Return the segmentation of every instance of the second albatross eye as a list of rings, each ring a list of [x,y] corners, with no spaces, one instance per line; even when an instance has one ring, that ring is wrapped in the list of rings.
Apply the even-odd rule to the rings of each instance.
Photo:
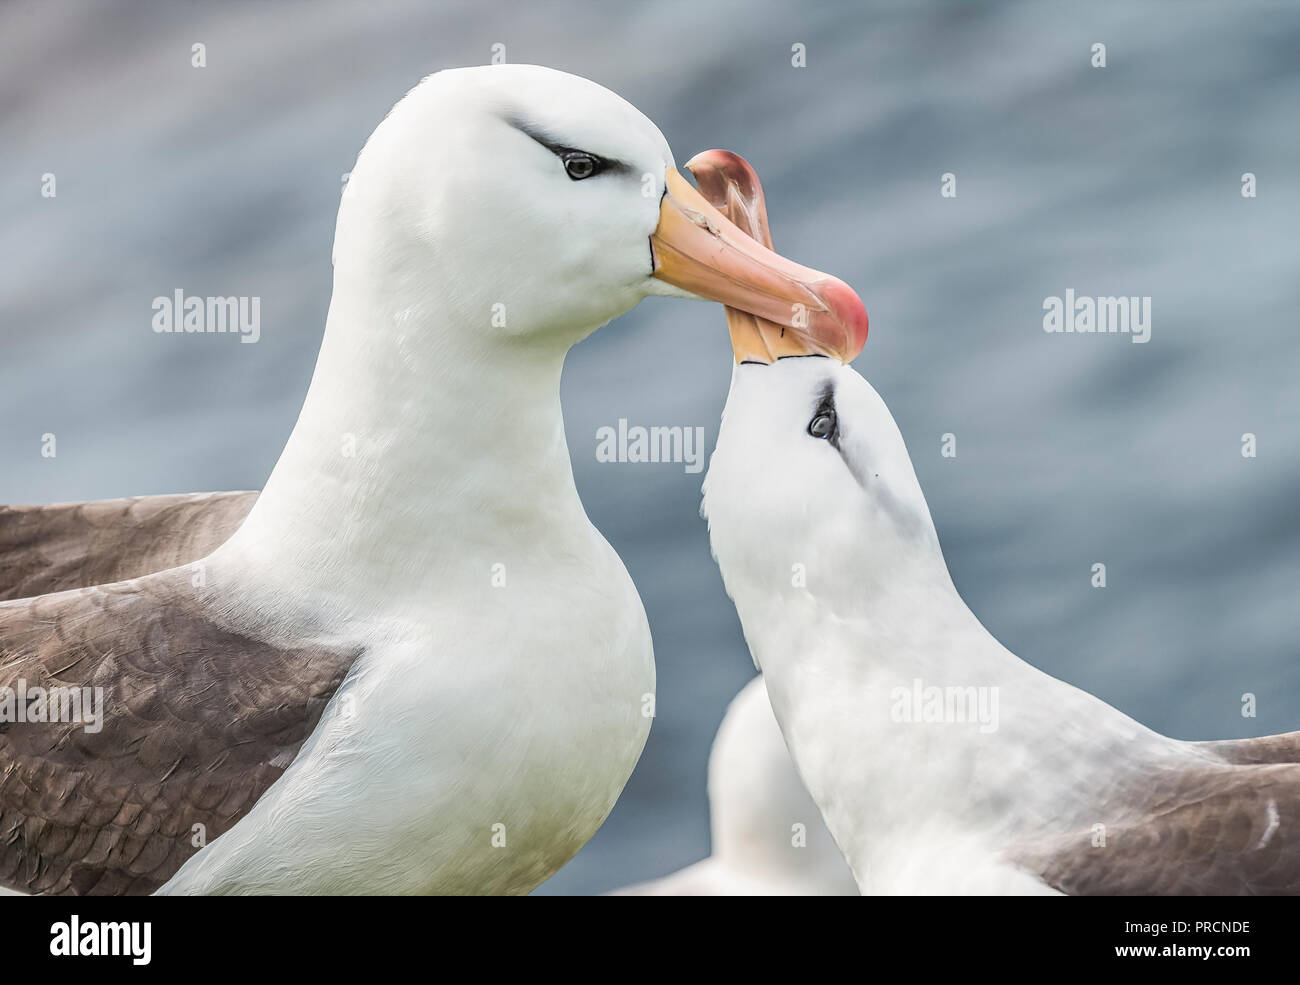
[[[583,152],[574,151],[565,153],[562,158],[566,172],[571,179],[577,181],[593,176],[602,170],[603,162],[594,155]]]
[[[834,436],[837,430],[837,419],[834,410],[827,410],[817,414],[808,425],[808,433],[815,438],[822,439],[828,439]]]

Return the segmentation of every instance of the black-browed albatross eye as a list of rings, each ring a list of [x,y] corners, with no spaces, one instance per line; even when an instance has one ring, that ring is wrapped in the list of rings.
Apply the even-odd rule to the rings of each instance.
[[[833,408],[820,409],[816,415],[810,422],[808,426],[808,434],[815,438],[822,439],[830,439],[834,437],[837,431],[837,418]]]
[[[631,166],[625,162],[578,149],[565,143],[546,133],[538,127],[514,116],[506,118],[506,122],[550,151],[559,158],[568,176],[576,182],[608,171],[623,172],[632,172]]]
[[[585,152],[577,151],[568,151],[561,156],[567,174],[573,181],[582,180],[597,174],[604,169],[604,161],[596,156]]]
[[[824,440],[839,450],[839,440],[838,419],[835,404],[833,385],[828,381],[821,389],[819,398],[806,429],[808,434],[815,439]]]

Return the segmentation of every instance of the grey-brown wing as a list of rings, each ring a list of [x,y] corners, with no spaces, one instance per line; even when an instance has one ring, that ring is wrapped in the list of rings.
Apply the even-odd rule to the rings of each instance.
[[[1300,763],[1300,731],[1266,736],[1234,740],[1220,740],[1193,743],[1195,746],[1218,756],[1227,762],[1238,764]]]
[[[1300,766],[1279,764],[1237,767],[1213,767],[1180,775],[1153,775],[1147,790],[1149,798],[1135,810],[1117,805],[1115,821],[1099,815],[1096,826],[1018,850],[1016,861],[1058,890],[1073,895],[1259,895],[1300,893]]]
[[[233,492],[151,496],[45,506],[0,506],[0,600],[18,599],[130,579],[186,564],[206,556],[233,534],[251,509],[258,492]]]
[[[131,894],[155,891],[196,851],[234,825],[282,773],[316,725],[325,706],[344,679],[359,651],[313,646],[287,648],[215,623],[190,585],[189,571],[180,568],[134,581],[0,604],[0,713],[7,721],[0,725],[0,885],[31,894]],[[102,688],[102,728],[95,732],[93,720],[94,688]],[[25,692],[26,721],[16,721],[20,691]],[[45,712],[38,714],[34,688],[44,689]],[[61,722],[36,721],[57,707]],[[81,697],[81,722],[75,721],[74,695]]]

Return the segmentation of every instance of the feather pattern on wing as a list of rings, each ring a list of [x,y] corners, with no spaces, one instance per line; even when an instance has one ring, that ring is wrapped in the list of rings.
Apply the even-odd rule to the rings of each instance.
[[[78,722],[9,721],[0,725],[0,885],[30,893],[75,894],[148,893],[159,887],[205,842],[210,842],[238,821],[287,768],[361,651],[332,645],[281,646],[223,622],[182,567],[117,584],[0,603],[0,697],[22,688],[80,687],[103,688],[102,729],[91,732]]]
[[[246,491],[139,497],[43,506],[0,506],[0,600],[24,598],[126,580],[196,561],[212,552],[236,531],[260,493]]]

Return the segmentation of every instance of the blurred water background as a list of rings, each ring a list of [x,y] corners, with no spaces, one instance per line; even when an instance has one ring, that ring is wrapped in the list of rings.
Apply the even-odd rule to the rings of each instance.
[[[342,175],[389,106],[429,71],[489,61],[496,43],[511,61],[541,63],[587,76],[621,93],[660,125],[681,162],[711,146],[743,153],[763,176],[777,248],[854,284],[871,312],[871,338],[857,365],[888,401],[908,442],[958,587],[991,631],[1021,656],[1175,737],[1238,736],[1300,728],[1300,394],[1300,13],[1292,3],[992,4],[703,2],[490,4],[466,2],[91,3],[9,0],[0,11],[0,503],[261,487],[290,431],[308,384],[329,301],[331,240]],[[671,871],[708,853],[705,760],[726,703],[754,672],[697,516],[701,478],[676,465],[598,464],[595,430],[618,423],[703,426],[711,449],[730,373],[730,351],[718,306],[652,299],[574,350],[563,381],[566,419],[576,478],[589,514],[626,561],[650,615],[659,670],[658,716],[642,761],[608,823],[540,893],[592,893]],[[151,300],[181,288],[189,294],[261,296],[262,341],[151,332]],[[1152,296],[1152,339],[1045,334],[1042,301],[1070,288],[1081,294]],[[957,175],[957,198],[940,197],[942,173]],[[1108,588],[1091,587],[1093,563],[1107,564]],[[1257,175],[1258,198],[1242,198],[1242,173]],[[40,457],[45,432],[57,434],[58,458]],[[956,434],[957,458],[940,456],[942,434]],[[1245,692],[1258,695],[1257,718],[1242,718]],[[207,68],[191,67],[192,44],[206,45]],[[56,174],[57,198],[40,196],[44,173]],[[1242,457],[1243,433],[1256,434],[1258,457]],[[1091,67],[1095,42],[1106,44],[1107,67]],[[793,44],[806,44],[806,68],[791,66]]]

